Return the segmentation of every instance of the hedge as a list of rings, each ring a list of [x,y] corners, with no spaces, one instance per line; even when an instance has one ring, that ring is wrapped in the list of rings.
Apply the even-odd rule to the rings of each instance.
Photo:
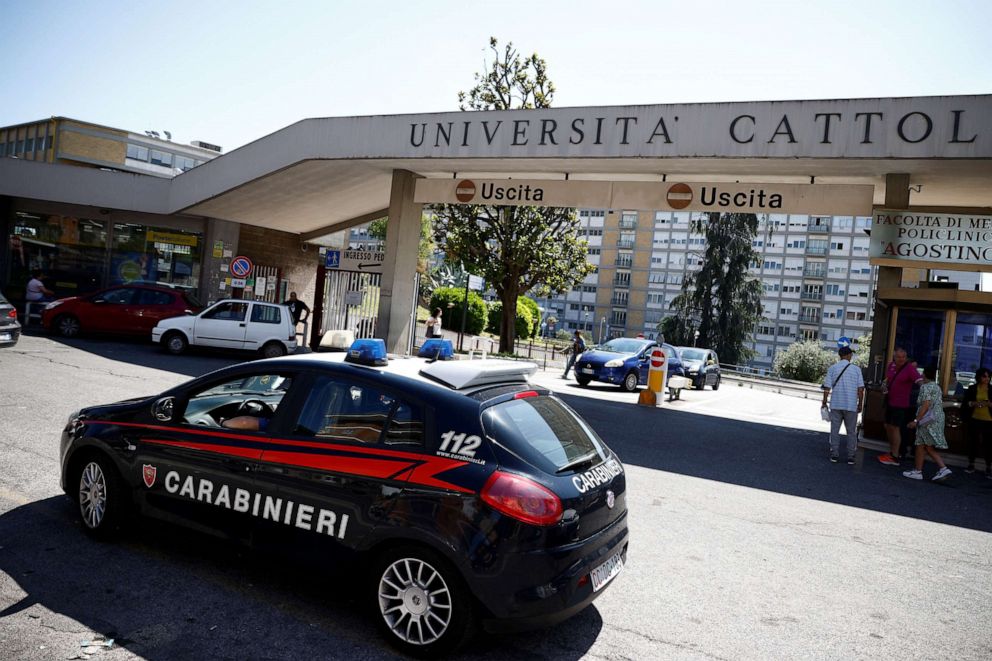
[[[457,332],[461,330],[465,291],[461,288],[440,288],[434,291],[430,299],[429,308],[431,314],[437,307],[442,309],[442,328]],[[468,315],[465,326],[465,332],[474,335],[480,334],[485,327],[487,319],[487,311],[485,301],[476,293],[470,290],[469,295]],[[455,304],[449,309],[449,303]]]
[[[517,339],[527,339],[531,337],[531,330],[534,324],[533,318],[529,309],[525,304],[521,303],[522,299],[518,299],[517,306],[515,324],[515,333]],[[493,303],[489,306],[487,330],[492,333],[499,335],[500,331],[500,325],[502,314],[502,303],[498,301]]]

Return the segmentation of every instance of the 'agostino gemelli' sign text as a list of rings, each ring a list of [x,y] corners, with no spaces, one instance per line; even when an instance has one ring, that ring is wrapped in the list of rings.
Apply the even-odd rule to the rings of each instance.
[[[870,253],[873,263],[886,264],[898,261],[916,261],[952,264],[969,264],[979,270],[992,270],[992,216],[979,216],[889,211],[875,212],[872,223]]]

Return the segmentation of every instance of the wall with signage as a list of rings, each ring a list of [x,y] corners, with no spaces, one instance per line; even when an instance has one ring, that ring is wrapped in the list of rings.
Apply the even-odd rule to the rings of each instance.
[[[874,214],[871,227],[870,260],[873,265],[925,268],[938,268],[969,271],[992,272],[992,216],[986,216],[881,210]]]

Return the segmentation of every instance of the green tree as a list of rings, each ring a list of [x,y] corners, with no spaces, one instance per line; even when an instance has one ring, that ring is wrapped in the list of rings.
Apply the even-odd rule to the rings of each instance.
[[[587,242],[578,238],[578,222],[574,208],[502,207],[474,205],[440,205],[435,208],[435,237],[450,258],[462,261],[469,271],[483,277],[496,293],[503,306],[499,330],[501,352],[511,352],[514,344],[517,299],[536,287],[543,286],[551,293],[567,291],[595,268],[586,262]],[[548,78],[546,62],[535,53],[523,59],[510,42],[501,48],[494,37],[489,44],[493,59],[484,72],[475,74],[476,86],[458,95],[460,109],[466,111],[541,108],[550,107],[555,88]]]
[[[774,358],[773,371],[783,378],[813,383],[821,382],[828,369],[836,361],[836,355],[822,348],[819,342],[815,340],[809,340],[793,343],[784,350],[778,352]]]
[[[752,244],[758,230],[758,220],[755,214],[732,213],[728,214],[709,213],[692,221],[692,229],[696,233],[705,235],[706,243],[701,269],[685,278],[680,295],[673,301],[677,319],[673,324],[673,330],[684,331],[683,340],[690,344],[694,331],[699,330],[698,345],[716,350],[723,363],[740,364],[753,358],[753,351],[746,343],[753,337],[754,327],[762,317],[761,294],[761,282],[747,271],[759,258]]]
[[[857,366],[863,369],[868,368],[871,363],[871,351],[872,333],[870,332],[856,340],[857,345],[852,362]]]
[[[417,270],[422,274],[427,274],[429,270],[430,260],[436,249],[432,228],[431,218],[428,214],[424,214],[421,219],[421,227],[420,240],[418,248],[418,265]],[[383,217],[369,222],[369,236],[385,242],[388,226],[388,217]]]

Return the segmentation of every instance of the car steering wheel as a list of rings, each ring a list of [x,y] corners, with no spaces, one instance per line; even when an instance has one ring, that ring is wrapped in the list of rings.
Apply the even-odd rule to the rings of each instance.
[[[270,405],[259,399],[248,399],[240,404],[237,410],[238,415],[265,416],[271,416],[274,412]]]

